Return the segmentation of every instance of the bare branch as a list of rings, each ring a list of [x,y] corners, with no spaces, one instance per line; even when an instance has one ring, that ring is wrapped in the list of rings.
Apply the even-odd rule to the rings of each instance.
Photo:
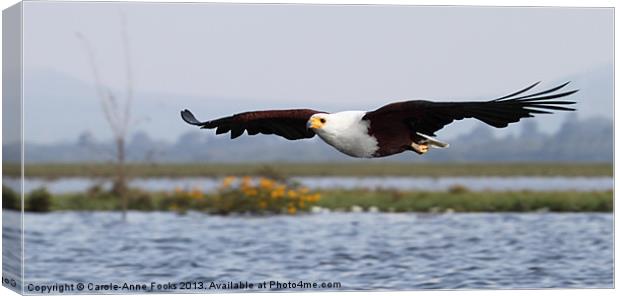
[[[119,129],[115,123],[116,122],[114,106],[115,104],[115,100],[111,90],[103,84],[95,58],[94,51],[88,39],[84,35],[79,32],[76,32],[76,36],[81,42],[87,54],[90,66],[95,82],[95,87],[98,95],[100,99],[100,103],[106,120],[113,132],[115,136],[118,136]]]
[[[123,51],[125,60],[126,80],[126,97],[123,120],[123,133],[127,134],[130,123],[131,112],[131,108],[133,97],[133,75],[131,59],[129,41],[129,37],[127,27],[127,21],[124,13],[121,11],[121,33],[123,42]]]
[[[118,125],[118,119],[116,102],[114,94],[109,90],[103,100],[103,112],[112,130],[115,137],[117,137],[120,135]]]
[[[126,187],[127,185],[125,165],[126,159],[126,140],[131,122],[131,107],[133,99],[133,76],[128,33],[125,15],[121,12],[121,28],[122,48],[124,56],[124,64],[126,76],[126,96],[124,100],[119,100],[109,88],[104,86],[100,75],[98,66],[95,60],[95,54],[89,41],[80,33],[76,31],[76,36],[82,43],[87,53],[95,81],[97,91],[105,118],[109,125],[114,136],[115,148],[117,178],[114,190],[122,198],[123,218],[127,209],[127,200]]]

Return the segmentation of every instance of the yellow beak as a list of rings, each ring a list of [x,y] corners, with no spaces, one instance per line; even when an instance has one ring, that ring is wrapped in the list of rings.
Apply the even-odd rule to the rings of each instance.
[[[317,129],[322,127],[323,124],[321,123],[320,119],[316,117],[312,117],[307,123],[307,128],[313,129]]]

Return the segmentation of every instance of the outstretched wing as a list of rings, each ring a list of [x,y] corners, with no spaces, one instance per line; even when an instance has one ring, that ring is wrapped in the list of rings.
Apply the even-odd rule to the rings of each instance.
[[[216,129],[216,134],[231,132],[231,139],[239,137],[247,130],[249,135],[255,135],[259,133],[266,134],[275,134],[290,140],[294,140],[308,138],[312,138],[315,134],[312,130],[307,128],[306,124],[310,117],[314,114],[323,112],[307,109],[276,110],[262,111],[255,111],[242,113],[209,121],[202,122],[198,121],[188,109],[181,111],[181,116],[184,121],[190,124],[198,126],[205,129]]]
[[[506,96],[489,101],[477,102],[437,102],[418,100],[393,103],[367,113],[364,118],[372,122],[385,121],[404,123],[408,125],[413,135],[417,132],[433,136],[435,132],[454,121],[466,118],[474,118],[497,128],[502,128],[511,123],[518,122],[521,118],[532,117],[536,114],[552,113],[551,110],[566,111],[574,111],[575,109],[564,106],[576,103],[572,101],[562,101],[557,99],[573,94],[579,90],[561,92],[557,91],[566,86],[569,82],[547,90],[530,94],[525,94],[540,83],[540,81],[526,88]]]

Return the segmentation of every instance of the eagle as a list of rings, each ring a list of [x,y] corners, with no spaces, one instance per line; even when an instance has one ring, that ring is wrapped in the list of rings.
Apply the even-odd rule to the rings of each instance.
[[[575,111],[567,106],[576,102],[557,99],[574,94],[579,90],[561,91],[570,82],[542,91],[531,91],[541,82],[537,82],[514,93],[487,101],[437,102],[425,100],[413,100],[391,103],[372,111],[347,111],[330,113],[309,109],[269,110],[245,112],[204,122],[200,121],[187,109],[181,111],[181,117],[187,123],[205,129],[216,129],[216,134],[230,133],[231,139],[239,138],[246,130],[248,135],[265,134],[274,134],[290,140],[309,139],[317,135],[325,142],[344,154],[359,158],[372,158],[389,156],[407,151],[413,151],[420,155],[428,152],[431,147],[447,148],[448,144],[435,138],[435,133],[455,120],[474,118],[496,128],[503,128],[524,118],[532,117],[536,114],[550,114],[554,111]]]

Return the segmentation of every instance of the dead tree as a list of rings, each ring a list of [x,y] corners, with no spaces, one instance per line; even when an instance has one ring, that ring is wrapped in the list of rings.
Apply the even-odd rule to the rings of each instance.
[[[123,94],[124,98],[120,100],[118,96],[107,86],[103,83],[95,57],[95,53],[89,40],[82,34],[77,31],[76,36],[81,42],[87,54],[90,66],[95,82],[96,91],[99,98],[105,119],[112,131],[115,147],[114,153],[115,171],[115,177],[112,190],[121,199],[123,220],[125,219],[128,205],[128,192],[126,164],[126,141],[129,131],[131,123],[131,109],[133,98],[133,77],[129,44],[129,40],[125,16],[121,13],[121,32],[124,68],[126,79],[125,89]]]

